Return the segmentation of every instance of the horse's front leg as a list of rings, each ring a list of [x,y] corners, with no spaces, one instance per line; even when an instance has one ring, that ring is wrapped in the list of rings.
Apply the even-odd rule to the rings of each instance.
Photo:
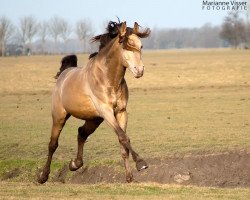
[[[114,113],[112,109],[107,107],[104,107],[100,110],[102,110],[102,115],[106,122],[113,128],[117,135],[120,143],[123,147],[131,153],[133,159],[136,163],[136,167],[138,171],[145,169],[148,167],[147,163],[134,151],[130,143],[130,139],[129,138],[126,134],[125,132],[120,126],[117,120],[114,115]]]
[[[86,120],[85,124],[81,127],[78,128],[78,139],[77,137],[78,143],[78,148],[77,155],[76,159],[72,160],[69,165],[69,169],[72,171],[74,171],[78,169],[83,166],[83,148],[86,141],[89,135],[93,133],[96,129],[103,121],[103,119],[101,118],[95,118],[97,119],[90,120]]]
[[[120,144],[121,152],[123,160],[124,160],[124,164],[126,172],[126,180],[127,182],[131,182],[133,181],[133,177],[129,161],[129,149],[125,147],[121,142]],[[126,109],[121,109],[123,110],[118,111],[116,115],[116,119],[118,123],[122,130],[126,133],[127,124],[128,116],[127,118],[127,113]]]

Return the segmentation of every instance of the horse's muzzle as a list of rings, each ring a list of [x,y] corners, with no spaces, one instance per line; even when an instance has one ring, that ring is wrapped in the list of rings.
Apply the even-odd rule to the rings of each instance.
[[[133,67],[131,70],[135,78],[139,78],[143,76],[144,72],[144,66],[142,66],[139,70],[137,67]]]
[[[139,73],[133,76],[136,78],[139,78],[143,76],[143,72]]]

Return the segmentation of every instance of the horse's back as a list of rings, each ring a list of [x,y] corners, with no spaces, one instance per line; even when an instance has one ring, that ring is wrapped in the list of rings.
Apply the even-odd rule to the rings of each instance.
[[[56,85],[56,86],[60,86],[61,82],[62,82],[67,78],[69,74],[75,71],[77,71],[81,68],[71,67],[66,69],[60,74],[60,75],[57,80]]]

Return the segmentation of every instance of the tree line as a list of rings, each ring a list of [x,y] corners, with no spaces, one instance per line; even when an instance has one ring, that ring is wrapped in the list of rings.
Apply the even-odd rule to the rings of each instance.
[[[21,18],[16,26],[6,17],[2,16],[0,19],[0,55],[15,55],[44,54],[67,53],[77,53],[94,51],[89,43],[90,39],[94,34],[94,30],[90,20],[83,19],[78,21],[74,24],[69,23],[66,19],[59,17],[53,17],[48,21],[43,21],[39,22],[34,16],[28,16]],[[221,47],[246,48],[250,48],[250,25],[248,15],[246,20],[243,19],[238,12],[230,12],[225,18],[223,22],[220,26],[214,26],[209,23],[205,24],[201,27],[197,28],[181,28],[163,29],[153,28],[150,38],[144,41],[144,47],[147,49],[162,49],[185,48],[216,48]]]
[[[79,51],[87,51],[87,45],[89,38],[93,36],[93,30],[91,22],[88,20],[84,19],[77,21],[73,27],[66,19],[56,16],[52,18],[48,21],[44,21],[40,22],[33,16],[27,16],[20,18],[19,23],[15,26],[7,17],[3,16],[0,19],[0,54],[3,55],[14,54],[18,55],[21,54],[25,55],[33,53],[40,54],[44,54],[65,53],[69,51],[74,47],[68,43],[74,43],[74,45],[78,44]],[[75,34],[75,38],[70,37]],[[68,47],[71,46],[71,49]]]
[[[229,12],[227,16],[224,19],[222,24],[218,26],[214,26],[209,23],[204,24],[201,28],[193,28],[159,29],[153,29],[151,37],[149,40],[145,40],[145,47],[152,49],[162,49],[185,48],[215,48],[226,47],[250,49],[250,23],[248,14],[247,12],[245,21],[241,16],[241,13],[237,12]]]

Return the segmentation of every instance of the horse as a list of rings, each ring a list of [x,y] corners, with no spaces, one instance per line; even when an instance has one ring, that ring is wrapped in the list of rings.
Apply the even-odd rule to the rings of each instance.
[[[106,33],[92,39],[95,41],[101,40],[101,38],[106,37],[105,42],[97,53],[90,58],[86,66],[82,68],[77,67],[77,57],[74,55],[67,56],[62,59],[62,66],[56,76],[57,80],[56,84],[52,93],[52,124],[50,141],[48,147],[48,154],[46,163],[38,175],[38,182],[42,184],[47,181],[50,173],[50,166],[52,161],[52,157],[58,146],[58,140],[61,132],[66,122],[70,116],[80,119],[85,120],[84,125],[78,128],[78,146],[76,158],[69,163],[69,170],[74,171],[83,166],[83,150],[84,144],[90,134],[92,134],[104,120],[113,129],[117,136],[120,144],[121,152],[124,163],[126,174],[126,182],[133,182],[133,176],[129,161],[129,152],[136,165],[138,171],[148,168],[147,164],[132,147],[129,138],[126,133],[127,123],[128,117],[126,108],[128,100],[128,88],[124,76],[127,68],[132,72],[135,78],[139,78],[143,76],[144,70],[144,66],[142,60],[142,43],[140,38],[147,38],[150,34],[150,29],[148,28],[141,32],[139,30],[139,26],[136,21],[133,28],[127,27],[126,22],[121,23],[113,23],[112,34]]]

